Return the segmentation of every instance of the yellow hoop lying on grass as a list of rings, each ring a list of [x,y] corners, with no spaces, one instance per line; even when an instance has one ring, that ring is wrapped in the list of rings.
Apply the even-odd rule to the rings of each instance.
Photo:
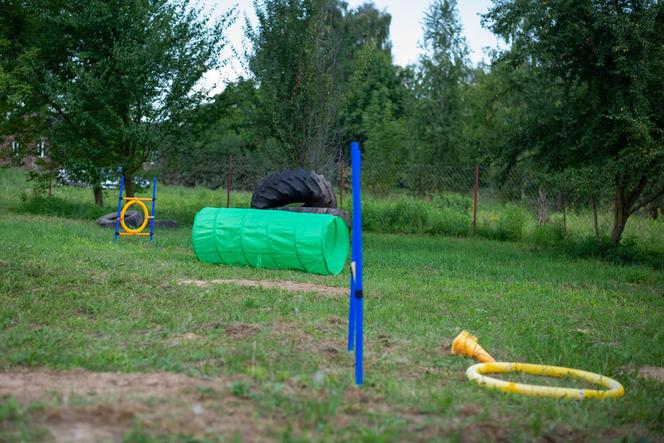
[[[624,393],[624,387],[615,380],[605,376],[585,371],[570,368],[522,363],[491,362],[475,364],[467,369],[466,374],[470,381],[475,381],[482,386],[506,392],[534,396],[562,398],[582,400],[588,398],[598,399],[623,397]],[[517,372],[535,375],[562,378],[568,376],[606,387],[609,390],[579,389],[533,385],[511,382],[482,375],[493,373]]]
[[[142,201],[137,198],[125,198],[129,200],[122,209],[120,216],[120,223],[124,231],[134,236],[144,230],[147,225],[150,218],[148,210],[146,206]],[[132,229],[127,226],[124,221],[126,210],[134,204],[138,204],[142,208],[144,215],[143,223],[136,229]]]

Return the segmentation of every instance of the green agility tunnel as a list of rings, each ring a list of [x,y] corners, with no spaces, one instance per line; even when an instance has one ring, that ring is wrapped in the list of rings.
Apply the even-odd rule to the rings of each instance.
[[[317,274],[338,274],[343,268],[349,249],[349,234],[347,226],[341,218],[326,214],[299,213],[277,210],[267,210],[228,208],[204,208],[196,214],[192,232],[192,242],[196,257],[203,262],[216,264],[252,266],[258,268],[281,269],[294,269]]]

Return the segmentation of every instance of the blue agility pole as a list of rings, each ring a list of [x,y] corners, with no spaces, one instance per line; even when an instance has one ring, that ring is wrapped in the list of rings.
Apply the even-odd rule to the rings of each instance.
[[[123,175],[120,177],[119,194],[117,213],[115,228],[114,241],[117,241],[119,237],[120,219],[121,212],[123,204],[123,195],[124,179]]]
[[[156,196],[157,184],[157,180],[156,175],[153,180],[153,186],[152,199],[151,212],[149,240],[151,242],[153,239],[154,228],[155,222],[155,208]]]
[[[361,170],[361,159],[360,146],[358,142],[351,142],[351,149],[352,175],[352,205],[353,209],[352,220],[352,266],[351,279],[353,280],[351,302],[351,318],[354,324],[355,374],[355,380],[357,385],[362,385],[363,381],[363,291],[362,268],[362,241],[360,172]],[[349,332],[351,327],[349,323]]]
[[[352,351],[354,349],[355,331],[355,318],[354,287],[355,273],[353,268],[351,265],[350,286],[349,306],[348,335],[348,351]]]

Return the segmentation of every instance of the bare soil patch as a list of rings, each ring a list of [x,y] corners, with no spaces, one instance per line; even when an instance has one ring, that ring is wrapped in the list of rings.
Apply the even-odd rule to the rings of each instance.
[[[154,435],[184,435],[200,438],[223,435],[229,439],[238,438],[242,441],[253,442],[272,441],[271,433],[283,425],[268,417],[257,418],[256,405],[249,400],[237,398],[230,393],[231,378],[197,379],[181,374],[161,372],[156,373],[125,374],[98,372],[89,372],[84,370],[60,371],[42,369],[38,370],[23,370],[0,373],[0,397],[10,395],[22,402],[40,401],[46,406],[31,416],[31,423],[47,430],[52,441],[82,443],[102,441],[121,442],[126,434],[134,428],[147,431]]]
[[[243,338],[255,335],[259,331],[259,326],[255,324],[250,324],[238,322],[235,322],[230,324],[225,327],[225,331],[227,335],[233,338]]]
[[[271,289],[275,288],[282,289],[293,292],[312,292],[324,295],[344,295],[348,292],[346,288],[334,287],[310,283],[295,282],[291,281],[259,280],[231,279],[198,280],[188,279],[179,279],[175,281],[180,285],[194,285],[198,287],[203,288],[213,285],[231,285],[247,287],[255,287],[267,289]]]
[[[168,338],[168,341],[172,343],[180,343],[200,340],[205,339],[205,337],[195,333],[189,332],[186,333],[174,336]]]
[[[640,377],[654,380],[664,384],[664,367],[650,366],[644,366],[639,369],[638,373]]]
[[[0,373],[0,395],[11,395],[22,401],[32,401],[56,394],[59,399],[66,403],[71,396],[89,397],[94,396],[102,397],[135,396],[161,396],[188,388],[211,385],[212,381],[195,379],[182,374],[162,372],[154,373],[135,373],[129,374],[102,372],[91,372],[83,370],[59,371],[42,369],[29,371],[25,370],[5,372]]]

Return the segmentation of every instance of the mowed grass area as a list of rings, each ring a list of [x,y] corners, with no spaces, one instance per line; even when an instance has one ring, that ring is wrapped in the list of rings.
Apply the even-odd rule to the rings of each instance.
[[[0,399],[0,441],[47,441],[60,426],[88,422],[124,441],[367,441],[600,440],[664,440],[664,383],[638,375],[642,367],[664,367],[664,272],[643,265],[621,266],[593,260],[577,260],[526,244],[431,236],[366,234],[365,239],[365,384],[360,390],[353,385],[353,358],[345,351],[348,297],[223,285],[196,286],[178,284],[178,279],[211,279],[290,280],[345,288],[349,279],[348,270],[333,278],[294,272],[211,266],[197,262],[192,252],[189,227],[157,231],[155,243],[129,238],[113,244],[111,231],[98,228],[93,221],[20,213],[19,190],[3,188],[0,215],[0,366],[3,372],[67,373],[72,370],[82,379],[94,372],[187,374],[194,382],[183,391],[137,395],[56,395],[52,392],[27,399],[20,391]],[[608,375],[622,382],[627,393],[623,399],[581,402],[521,397],[487,391],[466,381],[464,371],[473,361],[449,355],[450,342],[461,329],[469,329],[496,359],[574,367]],[[164,214],[190,209],[198,189],[180,196],[166,188],[159,201]],[[201,190],[200,204],[209,197],[222,198],[219,194]],[[84,191],[60,188],[63,196]]]

